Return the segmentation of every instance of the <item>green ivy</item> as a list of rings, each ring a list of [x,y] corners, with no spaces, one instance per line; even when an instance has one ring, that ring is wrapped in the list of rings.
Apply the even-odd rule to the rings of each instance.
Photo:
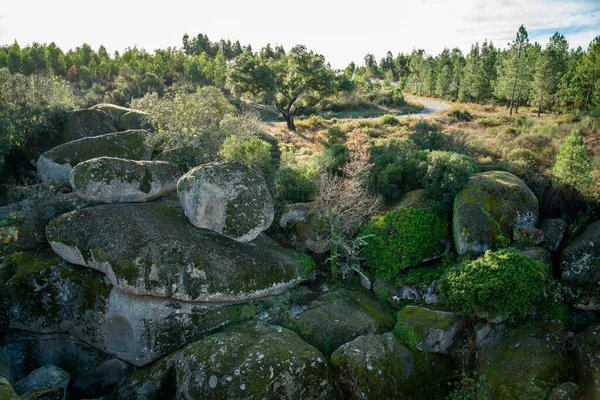
[[[442,237],[443,228],[448,224],[447,218],[433,212],[415,208],[399,207],[382,216],[374,218],[360,235],[369,237],[363,251],[365,264],[372,269],[378,279],[389,280],[396,276],[400,270],[419,263],[434,251]]]

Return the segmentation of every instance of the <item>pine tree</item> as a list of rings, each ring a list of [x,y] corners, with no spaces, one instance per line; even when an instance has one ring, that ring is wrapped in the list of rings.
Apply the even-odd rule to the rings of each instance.
[[[552,174],[557,183],[565,183],[570,185],[577,190],[583,193],[589,192],[593,187],[595,183],[595,179],[587,154],[587,150],[583,139],[577,131],[572,131],[571,134],[564,139],[561,145],[554,165],[552,170]]]

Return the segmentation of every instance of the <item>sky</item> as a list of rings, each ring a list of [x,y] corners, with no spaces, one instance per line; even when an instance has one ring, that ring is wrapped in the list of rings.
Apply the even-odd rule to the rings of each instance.
[[[372,53],[379,61],[387,51],[409,53],[414,49],[423,48],[428,54],[437,55],[445,48],[460,47],[466,55],[472,44],[488,39],[498,47],[505,47],[515,36],[521,23],[528,29],[530,40],[545,44],[555,31],[563,32],[571,47],[587,47],[593,38],[600,35],[600,0],[373,0],[356,2],[323,0],[304,0],[296,2],[286,2],[279,0],[229,0],[195,1],[171,0],[159,3],[134,0],[91,2],[56,0],[29,1],[25,0],[14,1],[4,0],[0,6],[0,45],[8,45],[17,40],[20,45],[54,42],[65,51],[87,43],[95,49],[102,45],[112,52],[135,46],[151,52],[158,48],[181,47],[183,33],[193,36],[203,32],[213,41],[224,39],[238,40],[244,45],[250,43],[255,51],[269,43],[282,45],[288,49],[299,43],[324,56],[334,68],[343,68],[352,61],[362,64],[365,54]]]

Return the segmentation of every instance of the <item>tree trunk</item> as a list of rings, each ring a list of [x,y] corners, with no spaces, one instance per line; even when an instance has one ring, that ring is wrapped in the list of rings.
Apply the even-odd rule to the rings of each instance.
[[[287,115],[285,113],[284,115],[287,125],[289,131],[295,132],[296,130],[295,124],[294,121],[294,116],[293,114],[288,112]]]
[[[538,108],[537,117],[539,118],[541,113],[542,107],[543,95],[541,95],[540,98],[539,106]]]

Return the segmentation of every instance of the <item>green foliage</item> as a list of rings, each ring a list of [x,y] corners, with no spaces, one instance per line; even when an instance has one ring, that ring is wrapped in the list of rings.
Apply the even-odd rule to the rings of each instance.
[[[74,108],[75,104],[73,96],[68,83],[59,78],[41,77],[32,76],[26,77],[18,73],[12,74],[7,68],[0,68],[0,170],[3,166],[5,158],[10,152],[22,147],[28,141],[33,141],[44,136],[51,136],[57,134],[57,129],[65,119],[68,111]]]
[[[512,150],[507,154],[505,158],[509,161],[514,162],[524,162],[528,166],[532,168],[538,168],[541,164],[540,160],[531,150],[523,148],[519,148]]]
[[[226,138],[219,152],[220,157],[226,161],[239,161],[247,165],[258,169],[268,175],[271,171],[271,161],[270,144],[260,139],[253,137],[247,140],[239,139],[237,136],[233,135]]]
[[[331,146],[337,143],[340,143],[344,141],[346,137],[346,133],[343,131],[339,125],[333,125],[326,129],[324,133],[325,141],[325,146]]]
[[[399,122],[398,118],[393,115],[389,114],[385,114],[381,119],[382,123],[385,125],[389,125],[394,126],[398,125],[400,121]]]
[[[441,238],[442,229],[448,222],[446,218],[436,213],[415,208],[399,207],[382,216],[373,218],[360,235],[368,236],[367,243],[363,250],[366,265],[372,269],[378,279],[389,280],[396,276],[401,270],[420,262],[435,249]]]
[[[371,191],[382,195],[387,202],[391,203],[398,200],[407,192],[421,187],[421,179],[423,175],[423,163],[427,157],[427,153],[418,151],[415,145],[411,140],[405,139],[393,139],[383,146],[373,146],[369,148],[370,157],[369,161],[372,165],[369,172],[369,186]]]
[[[448,116],[453,119],[457,121],[464,122],[469,122],[473,120],[473,116],[468,112],[470,111],[463,109],[459,109],[453,108],[448,112]]]
[[[422,121],[415,125],[413,133],[409,137],[416,145],[419,150],[439,150],[443,148],[445,143],[445,136],[437,125]]]
[[[546,297],[548,285],[547,266],[542,262],[533,260],[513,249],[503,249],[495,252],[487,251],[483,256],[471,261],[467,260],[448,270],[444,273],[439,286],[441,294],[446,304],[452,309],[471,315],[475,310],[486,311],[492,316],[510,314],[525,315],[533,311]]]
[[[408,271],[399,275],[396,281],[396,286],[411,285],[418,287],[422,287],[440,278],[445,270],[445,266],[442,264],[438,264],[434,266],[420,266],[408,269]]]
[[[300,164],[296,165],[283,166],[278,169],[275,174],[275,197],[278,204],[288,204],[309,201],[311,195],[315,192],[316,186],[316,182],[318,175],[318,171],[306,165]]]
[[[451,208],[456,195],[468,182],[470,176],[479,171],[476,165],[469,157],[455,153],[440,151],[433,151],[427,154],[426,166],[422,167],[425,171],[422,177],[422,185],[429,197],[438,201],[441,207],[447,211]]]
[[[317,162],[319,166],[319,169],[326,173],[334,174],[338,176],[342,174],[342,170],[344,166],[348,160],[349,154],[349,150],[347,146],[342,144],[333,144],[333,145],[317,155]]]
[[[316,268],[316,264],[312,257],[307,254],[303,254],[298,258],[297,263],[299,264],[300,268],[299,272],[301,277],[304,279],[309,279],[313,274]]]
[[[472,376],[462,373],[460,381],[449,383],[452,388],[452,392],[446,398],[446,400],[488,400],[491,396],[491,388],[486,379],[485,375],[479,375],[475,373]]]
[[[419,342],[419,337],[417,332],[410,325],[402,324],[398,321],[395,325],[393,329],[394,334],[400,341],[402,343],[406,345],[410,348],[414,350]]]
[[[582,137],[577,131],[572,131],[570,135],[565,138],[562,143],[554,165],[552,171],[552,175],[557,182],[569,184],[577,190],[583,193],[588,193],[595,183],[595,179],[587,155],[587,150]]]

